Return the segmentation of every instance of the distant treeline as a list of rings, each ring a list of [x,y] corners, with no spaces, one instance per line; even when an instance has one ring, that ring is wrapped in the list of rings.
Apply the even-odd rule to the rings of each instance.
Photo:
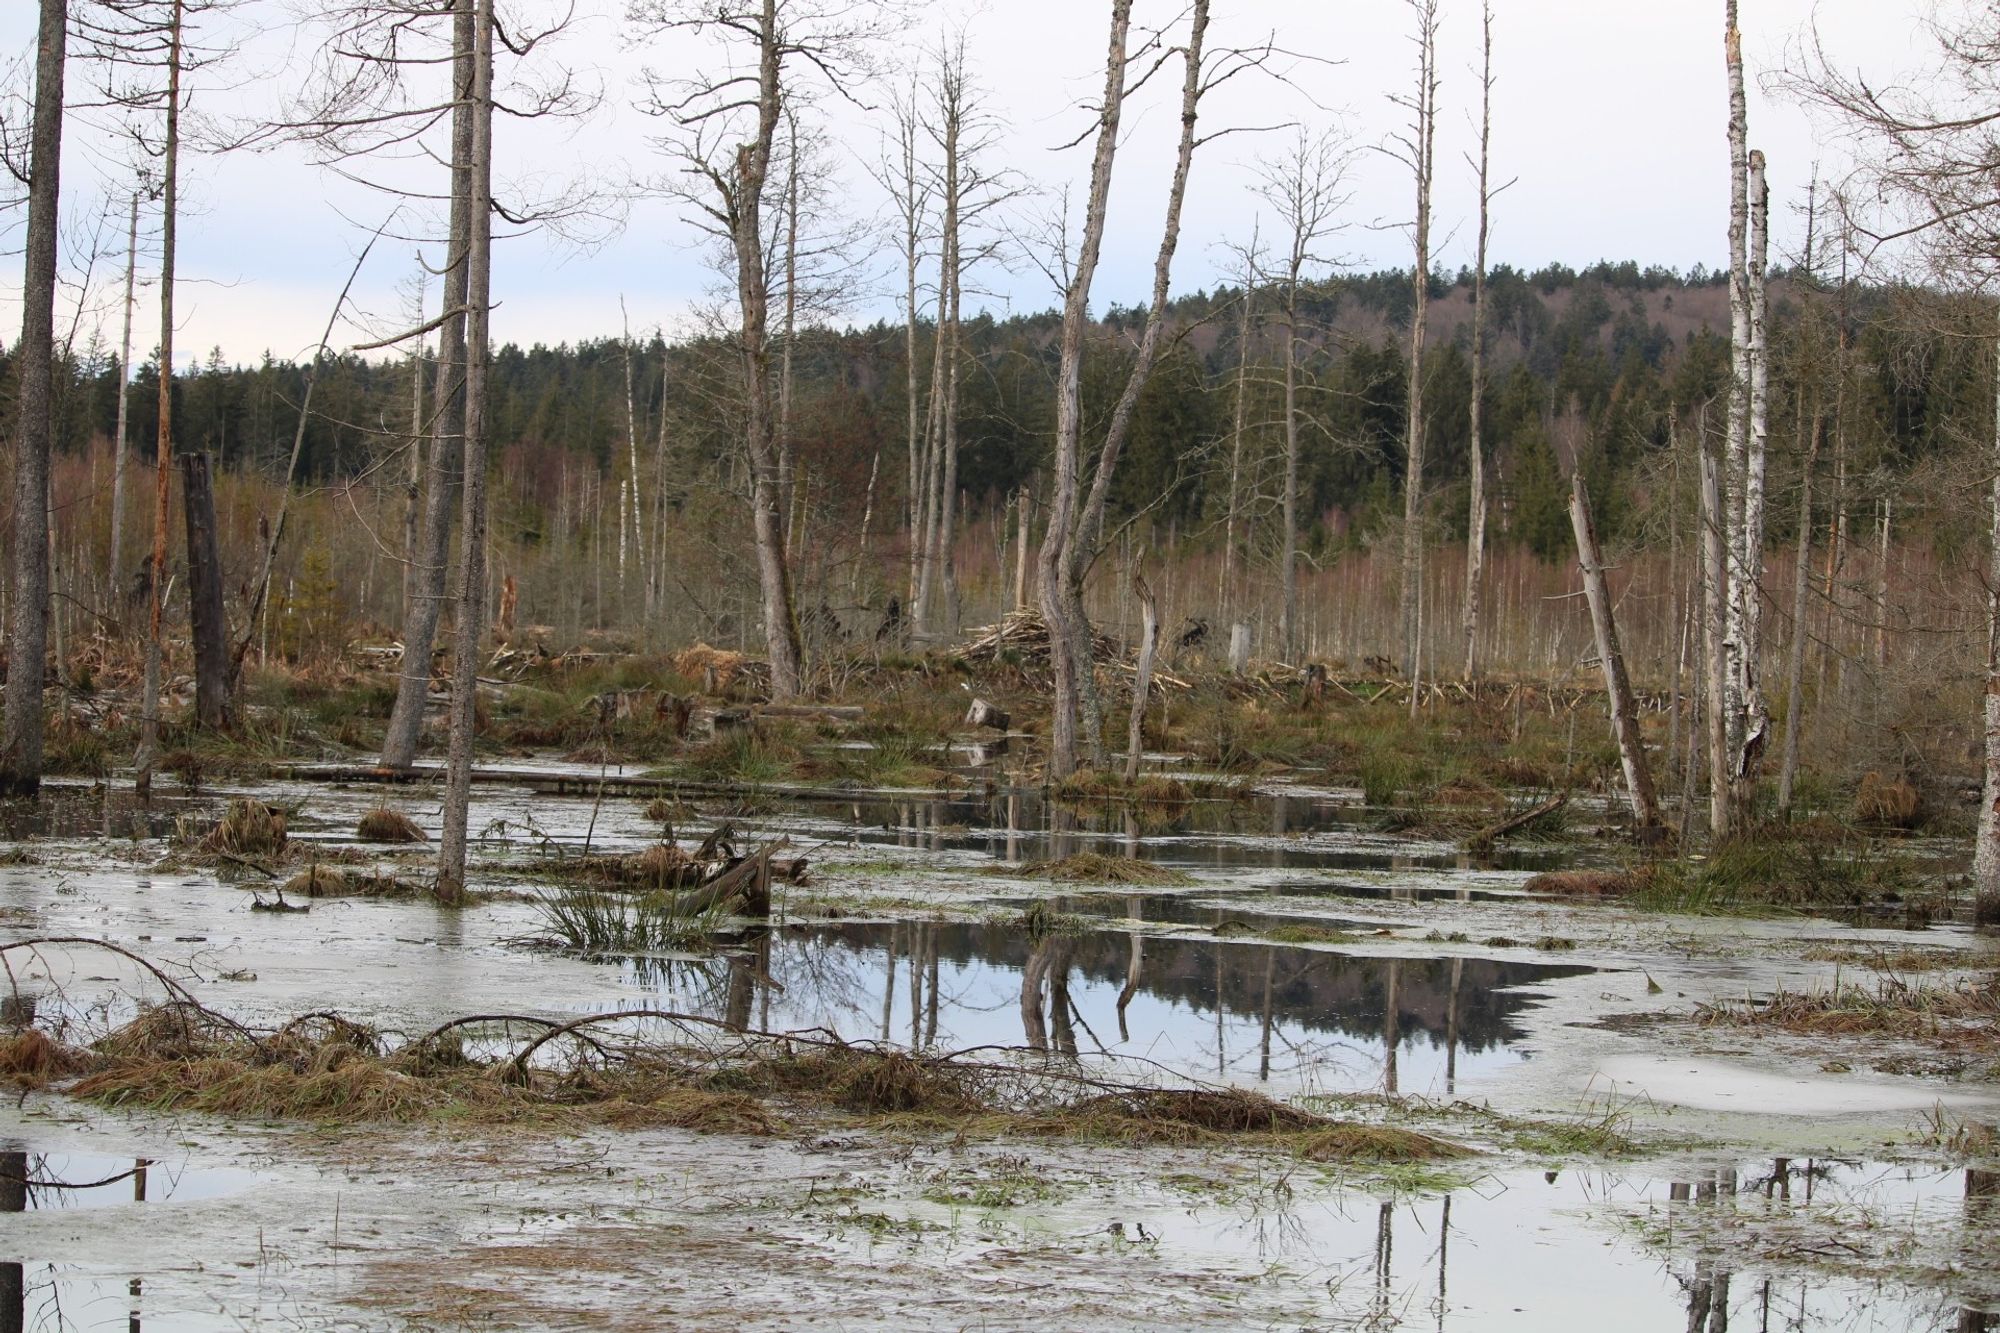
[[[1722,430],[1728,364],[1726,276],[1642,268],[1630,262],[1524,273],[1502,266],[1489,277],[1487,435],[1497,470],[1497,537],[1552,557],[1569,549],[1565,474],[1580,465],[1600,498],[1600,527],[1622,539],[1674,428]],[[637,426],[641,489],[677,506],[700,485],[732,486],[739,446],[730,344],[707,338],[666,346],[657,337],[629,348],[619,339],[498,350],[492,372],[491,425],[514,521],[530,539],[567,488],[629,474],[628,428]],[[1824,459],[1855,477],[1893,478],[1992,432],[1990,353],[1953,332],[1969,314],[1941,296],[1873,287],[1840,293],[1794,272],[1773,280],[1772,450],[1774,479],[1783,481],[1805,422],[1821,421]],[[1280,290],[1253,289],[1249,340],[1241,338],[1243,288],[1197,292],[1175,303],[1175,336],[1143,393],[1113,498],[1121,515],[1148,509],[1156,526],[1195,535],[1222,523],[1234,468],[1239,509],[1254,530],[1275,504],[1272,469],[1282,436],[1278,369],[1285,334]],[[1329,552],[1400,511],[1410,273],[1388,271],[1315,281],[1300,291],[1301,403],[1308,419],[1301,486],[1307,552]],[[906,485],[906,332],[900,321],[800,331],[793,346],[790,420],[810,500],[837,522],[859,520],[877,457],[876,531],[892,530]],[[962,498],[976,513],[1037,482],[1050,453],[1058,313],[968,320],[960,421]],[[266,356],[258,365],[227,365],[218,354],[175,383],[178,447],[211,451],[225,468],[281,469],[290,450],[307,369]],[[322,366],[302,455],[306,481],[399,476],[383,463],[410,438],[412,362],[347,355]],[[1463,530],[1472,280],[1463,273],[1432,275],[1431,348],[1425,360],[1430,504],[1441,537]],[[117,364],[100,351],[68,357],[58,448],[74,453],[115,430]],[[1112,305],[1101,318],[1083,382],[1088,421],[1107,417],[1144,312]],[[149,453],[155,429],[157,370],[138,366],[130,406],[133,448]],[[930,326],[918,325],[919,384],[930,385]],[[1786,512],[1776,506],[1770,535],[1782,538]],[[0,364],[11,400],[11,353]],[[1238,385],[1244,426],[1237,450]]]

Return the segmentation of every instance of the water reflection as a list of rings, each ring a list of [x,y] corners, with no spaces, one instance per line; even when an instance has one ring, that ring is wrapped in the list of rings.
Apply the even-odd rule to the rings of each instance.
[[[1076,804],[1050,800],[1040,791],[1013,790],[951,797],[861,801],[850,804],[850,834],[858,842],[920,850],[979,852],[1010,863],[1061,858],[1081,852],[1115,853],[1183,867],[1316,870],[1547,869],[1565,863],[1569,853],[1557,848],[1506,849],[1482,859],[1443,844],[1426,844],[1373,829],[1379,813],[1326,797],[1263,795],[1242,800],[1210,798],[1139,808],[1120,802]]]
[[[1475,959],[1362,958],[1321,950],[1105,930],[1036,935],[1019,923],[817,923],[759,937],[721,958],[627,963],[625,977],[659,1006],[718,1018],[732,1026],[773,1030],[814,1028],[917,1047],[1023,1046],[1056,1055],[1105,1054],[1146,1058],[1187,1074],[1313,1090],[1455,1094],[1461,1074],[1502,1069],[1527,1059],[1514,1018],[1535,997],[1516,988],[1588,973],[1585,967]],[[1135,896],[1126,907],[1142,915],[1147,904]]]

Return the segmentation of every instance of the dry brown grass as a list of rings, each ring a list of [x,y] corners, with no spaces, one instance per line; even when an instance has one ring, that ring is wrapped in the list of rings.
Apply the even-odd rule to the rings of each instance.
[[[365,842],[408,844],[428,841],[427,836],[415,822],[402,812],[386,806],[380,806],[366,813],[358,823],[357,836]]]
[[[1532,894],[1568,897],[1616,897],[1630,894],[1645,886],[1644,872],[1582,869],[1542,873],[1534,876],[1523,884],[1523,891]]]
[[[55,1080],[80,1072],[91,1064],[89,1054],[61,1045],[37,1029],[30,1028],[0,1042],[0,1079],[28,1089],[40,1089]]]
[[[1839,984],[1823,991],[1801,992],[1781,991],[1761,1003],[1748,1000],[1701,1006],[1696,1019],[1704,1025],[1775,1028],[1803,1035],[1833,1037],[1860,1036],[1889,1037],[1920,1041],[1954,1050],[1984,1052],[2000,1050],[2000,976],[1951,984],[1911,984],[1886,976],[1873,985]]]
[[[1086,851],[1054,861],[1033,862],[1019,867],[994,867],[990,873],[1048,879],[1062,883],[1078,883],[1166,886],[1186,885],[1192,882],[1191,876],[1172,868],[1134,858],[1108,856]]]
[[[1921,797],[1916,787],[1905,778],[1886,779],[1879,773],[1871,771],[1863,777],[1855,798],[1854,815],[1858,821],[1900,828],[1913,828],[1921,821]]]
[[[202,840],[201,849],[209,853],[249,857],[283,852],[287,842],[287,817],[285,812],[260,801],[239,798],[230,801],[220,821]]]

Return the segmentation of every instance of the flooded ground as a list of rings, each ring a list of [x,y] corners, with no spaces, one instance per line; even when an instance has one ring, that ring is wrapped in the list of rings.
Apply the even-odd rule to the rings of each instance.
[[[203,1003],[252,1024],[328,1009],[408,1035],[465,1014],[673,1010],[746,1031],[814,1031],[933,1053],[979,1051],[1113,1076],[1247,1086],[1323,1110],[1414,1125],[1478,1151],[1432,1167],[1343,1167],[1223,1150],[959,1141],[855,1130],[756,1138],[662,1130],[545,1132],[228,1123],[33,1095],[0,1109],[1,1328],[1084,1327],[1598,1329],[1609,1314],[1633,1329],[1983,1329],[2000,1324],[1994,1176],[1950,1148],[1946,1127],[2000,1121],[1991,1068],[1694,1024],[1697,1004],[1825,983],[1869,952],[1991,967],[1989,942],[1949,922],[1911,931],[1830,920],[1663,916],[1527,893],[1531,872],[1613,856],[1576,814],[1581,838],[1478,861],[1444,839],[1390,833],[1354,792],[1215,799],[1144,817],[1011,795],[703,796],[672,811],[685,840],[728,821],[746,843],[781,836],[812,863],[808,883],[784,889],[770,929],[726,934],[712,948],[589,960],[549,950],[537,899],[581,853],[639,851],[663,831],[638,798],[484,785],[474,803],[476,907],[446,912],[418,899],[321,898],[300,914],[251,911],[269,877],[179,855],[171,835],[242,791],[293,807],[292,833],[353,873],[416,876],[428,850],[356,846],[355,822],[385,798],[436,834],[435,792],[277,782],[164,799],[148,811],[91,789],[52,790],[37,806],[0,811],[14,853],[0,869],[3,936],[103,938],[163,965]],[[103,950],[51,944],[18,970],[9,1015],[102,1030],[159,994],[155,980]],[[1081,852],[1142,858],[1166,872],[1157,885],[1049,883],[1032,865]]]

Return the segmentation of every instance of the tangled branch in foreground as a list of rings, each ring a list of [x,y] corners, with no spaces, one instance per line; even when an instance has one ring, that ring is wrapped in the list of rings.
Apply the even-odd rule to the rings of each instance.
[[[1244,1089],[1193,1085],[1148,1065],[1149,1081],[1096,1074],[1082,1063],[1004,1046],[929,1055],[874,1043],[850,1043],[827,1031],[742,1031],[710,1018],[655,1009],[624,1010],[560,1022],[530,1015],[481,1015],[457,1019],[411,1037],[328,1012],[301,1015],[271,1031],[256,1031],[203,1007],[175,982],[165,998],[88,1045],[67,1044],[34,1026],[0,1041],[0,1078],[120,1107],[203,1112],[235,1118],[408,1123],[430,1120],[557,1127],[579,1123],[763,1135],[781,1134],[803,1121],[882,1125],[968,1137],[1055,1137],[1130,1144],[1235,1143],[1273,1148],[1312,1160],[1389,1162],[1465,1156],[1463,1147],[1406,1129],[1334,1120]]]

